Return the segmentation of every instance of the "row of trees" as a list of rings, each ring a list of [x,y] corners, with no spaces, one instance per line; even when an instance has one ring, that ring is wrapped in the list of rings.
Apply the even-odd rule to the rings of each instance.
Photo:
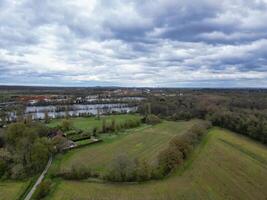
[[[207,131],[207,129],[211,127],[211,124],[208,122],[202,122],[196,124],[184,134],[181,136],[178,135],[171,140],[168,147],[164,150],[159,153],[158,157],[158,161],[156,165],[153,165],[146,160],[131,159],[127,154],[121,154],[116,156],[113,160],[109,166],[107,174],[103,178],[110,181],[121,182],[130,182],[135,181],[140,182],[149,180],[154,179],[158,179],[163,177],[174,170],[185,160],[186,160],[189,154],[195,146],[195,145],[199,143],[202,137]]]
[[[139,119],[127,119],[123,122],[117,123],[115,119],[112,119],[110,123],[109,124],[105,118],[102,120],[102,124],[100,132],[102,133],[106,133],[119,131],[123,129],[126,129],[133,128],[137,127],[141,125],[141,120]],[[96,127],[95,129],[97,129]]]
[[[195,146],[197,144],[201,141],[202,137],[207,131],[207,129],[211,127],[210,123],[208,121],[196,124],[185,133],[181,136],[178,135],[171,140],[168,147],[159,154],[158,159],[158,163],[159,175],[166,175],[174,170],[185,160],[186,160],[189,154]]]

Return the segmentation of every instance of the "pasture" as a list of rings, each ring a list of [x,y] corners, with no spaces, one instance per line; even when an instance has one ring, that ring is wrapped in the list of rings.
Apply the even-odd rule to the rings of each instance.
[[[61,169],[67,169],[73,166],[82,165],[88,166],[98,172],[104,172],[106,168],[109,164],[113,158],[115,156],[122,153],[126,153],[129,157],[133,158],[145,159],[152,163],[155,159],[160,151],[166,147],[171,138],[177,134],[181,134],[190,127],[196,121],[186,122],[170,122],[166,121],[154,126],[144,126],[134,129],[123,132],[120,134],[105,138],[104,137],[104,142],[75,150],[71,151],[65,155],[61,162]]]
[[[31,181],[0,181],[0,200],[17,200],[20,195],[23,194],[30,182]]]
[[[204,138],[202,142],[196,149],[185,163],[174,173],[170,176],[162,180],[148,182],[140,184],[123,184],[101,183],[86,181],[60,181],[55,190],[48,198],[54,200],[70,200],[74,199],[85,200],[152,200],[201,199],[205,200],[210,199],[237,199],[266,200],[267,194],[267,148],[260,144],[242,136],[223,129],[213,128]],[[144,157],[153,159],[154,152],[162,148],[173,135],[183,131],[191,122],[182,122],[175,125],[175,122],[167,122],[123,137],[109,142],[71,152],[63,160],[61,167],[67,167],[73,164],[85,163],[100,168],[104,166],[115,152],[122,151],[128,151],[131,156],[138,155]],[[157,141],[156,136],[160,137]]]

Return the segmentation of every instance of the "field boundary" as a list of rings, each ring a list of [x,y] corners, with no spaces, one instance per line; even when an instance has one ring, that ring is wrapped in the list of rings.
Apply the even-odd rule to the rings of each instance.
[[[220,138],[219,140],[223,143],[228,145],[229,146],[230,146],[235,149],[236,149],[249,157],[256,161],[260,162],[262,164],[266,165],[267,163],[267,161],[259,155],[256,154],[252,152],[247,149],[245,149],[240,145],[234,144],[230,142]]]

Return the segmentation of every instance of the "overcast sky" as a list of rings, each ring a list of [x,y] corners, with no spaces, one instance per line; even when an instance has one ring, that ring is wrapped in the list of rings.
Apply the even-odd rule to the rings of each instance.
[[[0,0],[0,84],[33,85],[91,86],[141,86],[164,87],[267,87],[267,0],[132,0]]]

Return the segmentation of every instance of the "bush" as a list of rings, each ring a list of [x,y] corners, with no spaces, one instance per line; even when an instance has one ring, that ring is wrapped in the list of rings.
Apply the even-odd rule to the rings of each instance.
[[[92,131],[92,136],[96,137],[97,136],[99,131],[98,127],[94,127]]]
[[[180,164],[183,162],[183,153],[173,146],[169,146],[168,148],[160,152],[159,156],[158,156],[159,172],[163,173],[161,174],[164,175],[165,175],[169,173],[174,169]]]
[[[84,166],[72,166],[70,170],[68,171],[63,172],[58,174],[58,176],[59,176],[65,179],[72,180],[79,180],[86,179],[90,177],[94,177],[97,175],[92,173],[91,169],[88,168]]]
[[[158,167],[156,176],[161,177],[169,173],[178,167],[188,156],[188,155],[192,150],[194,145],[198,143],[201,139],[201,138],[206,132],[210,125],[208,122],[202,122],[195,125],[184,134],[181,136],[177,136],[172,139],[169,144],[168,148],[167,148],[159,153],[158,158]]]
[[[157,124],[161,122],[161,119],[155,115],[151,114],[149,115],[148,115],[144,118],[144,122],[148,124],[153,125]]]
[[[60,126],[62,131],[65,131],[63,132],[71,130],[73,126],[71,121],[67,119],[63,119]]]
[[[170,142],[170,146],[174,147],[175,148],[182,153],[183,157],[183,159],[186,159],[188,155],[192,148],[192,147],[187,140],[186,141],[183,137],[179,136],[177,136],[173,138]]]
[[[33,196],[33,199],[36,200],[42,199],[48,195],[50,191],[52,182],[49,180],[44,180],[37,188]]]
[[[0,159],[0,180],[1,178],[6,172],[6,171],[8,168],[7,164],[4,160]]]
[[[145,160],[139,161],[138,160],[136,161],[135,180],[139,182],[150,180],[152,178],[153,170],[150,164]]]
[[[117,182],[125,182],[132,181],[134,180],[135,172],[135,163],[130,159],[129,159],[128,155],[124,154],[119,154],[121,155],[118,155],[114,158],[113,159],[109,167],[109,169],[107,174],[105,177],[107,180]]]

